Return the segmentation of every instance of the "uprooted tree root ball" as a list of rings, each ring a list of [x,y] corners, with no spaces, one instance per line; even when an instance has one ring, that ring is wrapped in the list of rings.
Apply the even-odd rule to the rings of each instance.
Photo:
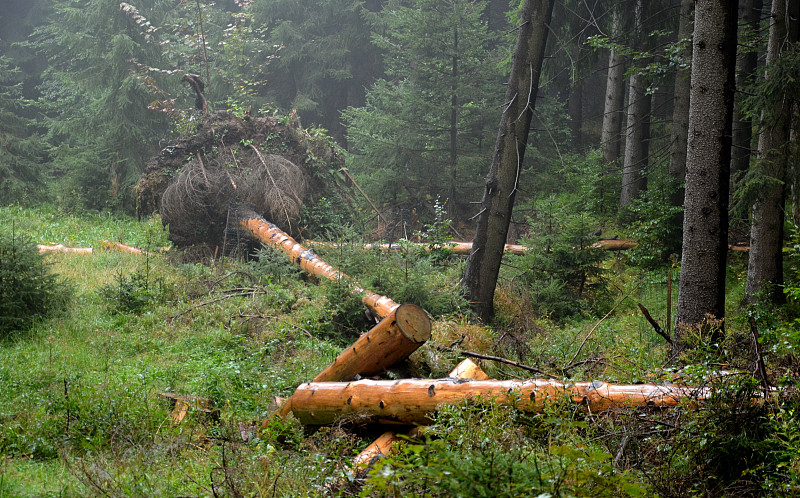
[[[220,111],[201,118],[195,132],[163,148],[158,155],[150,159],[136,188],[138,213],[145,214],[160,211],[164,223],[169,226],[171,240],[178,246],[200,245],[217,246],[224,240],[230,207],[245,204],[288,232],[297,235],[304,229],[298,223],[303,205],[311,205],[323,196],[350,203],[349,189],[334,173],[345,166],[343,158],[323,137],[312,136],[304,130],[273,117],[240,118],[230,112]]]

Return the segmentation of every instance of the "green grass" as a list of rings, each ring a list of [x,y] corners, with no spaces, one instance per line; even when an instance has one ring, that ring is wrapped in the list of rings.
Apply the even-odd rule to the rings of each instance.
[[[298,384],[310,380],[368,325],[333,285],[315,285],[284,269],[281,261],[265,254],[260,263],[185,264],[163,254],[148,257],[103,250],[91,255],[47,254],[51,268],[76,288],[66,313],[37,323],[31,330],[0,342],[0,496],[205,496],[240,493],[244,496],[301,496],[325,494],[326,486],[350,475],[349,460],[375,437],[374,431],[335,427],[306,432],[294,422],[274,419],[249,442],[243,441],[238,427],[269,417],[275,407],[274,396],[289,396]],[[454,293],[464,265],[457,260],[431,261],[423,254],[362,253],[355,250],[324,254],[325,259],[375,289],[405,293],[400,300],[413,299],[436,312],[433,338],[412,356],[409,368],[394,375],[443,376],[460,360],[459,347],[445,348],[464,335],[462,349],[506,356],[560,377],[625,383],[662,381],[669,348],[636,309],[641,301],[662,325],[666,320],[666,271],[645,274],[615,257],[605,261],[611,297],[605,311],[618,304],[610,316],[578,316],[559,324],[531,313],[523,290],[509,285],[514,269],[505,268],[498,296],[498,320],[493,329],[471,322],[466,304]],[[682,472],[686,480],[699,479],[691,445],[678,445],[655,429],[649,441],[636,436],[636,414],[593,420],[570,404],[531,417],[498,407],[465,406],[445,411],[429,445],[409,448],[375,475],[366,489],[377,496],[421,493],[437,472],[457,472],[483,486],[495,471],[520,473],[527,479],[561,479],[566,495],[650,493],[653,476],[663,468],[654,455],[673,447],[673,460],[685,462]],[[13,206],[0,209],[0,228],[12,228],[37,242],[93,247],[106,238],[141,247],[165,244],[158,218],[140,221],[104,215],[69,216],[49,207],[26,209]],[[209,397],[220,411],[217,419],[192,410],[181,424],[172,424],[170,403],[158,394],[166,391]],[[136,312],[120,312],[121,285],[134,275],[146,275],[148,298]],[[611,464],[627,429],[635,451],[653,451],[650,457],[620,469]],[[493,378],[526,377],[529,373],[506,365],[486,364],[485,369]],[[743,270],[740,262],[729,271],[731,296],[741,295]],[[387,479],[387,475],[412,471],[426,461],[428,479]],[[670,412],[645,414],[649,419],[675,425],[694,416],[690,410],[676,420]],[[727,326],[731,335],[745,335],[746,323],[733,317]],[[240,287],[254,288],[255,294],[213,301]],[[782,426],[790,448],[796,436],[788,422]],[[359,492],[349,485],[339,489],[344,496]],[[686,429],[688,435],[702,426],[701,420]],[[671,304],[677,304],[677,271]],[[600,473],[610,477],[604,483],[592,478]],[[447,494],[433,486],[430,496]],[[542,486],[541,491],[554,493],[558,488]],[[715,367],[715,358],[700,359]]]

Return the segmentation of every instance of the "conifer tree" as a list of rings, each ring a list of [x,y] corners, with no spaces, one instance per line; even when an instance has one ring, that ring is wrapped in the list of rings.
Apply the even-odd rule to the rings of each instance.
[[[161,51],[157,45],[148,44],[136,23],[121,11],[118,3],[96,0],[79,3],[62,0],[53,0],[53,13],[46,25],[37,30],[34,46],[48,58],[49,66],[43,76],[41,106],[48,116],[46,123],[57,176],[61,176],[64,198],[79,197],[87,207],[97,208],[118,207],[124,204],[128,188],[136,180],[141,167],[157,145],[159,136],[168,126],[167,116],[147,108],[153,97],[132,72],[133,61],[156,61]],[[162,11],[170,3],[163,0],[148,0],[144,6],[153,12]]]
[[[344,114],[353,155],[350,164],[360,175],[369,175],[368,183],[377,198],[402,200],[409,195],[423,197],[425,192],[448,200],[447,209],[451,215],[463,207],[458,204],[476,196],[479,175],[490,156],[491,118],[497,106],[486,100],[487,86],[495,80],[495,68],[488,49],[492,37],[483,18],[485,3],[468,0],[413,0],[411,8],[393,2],[386,6],[379,17],[378,35],[373,40],[384,53],[386,78],[378,81],[369,90],[365,106],[348,109]]]

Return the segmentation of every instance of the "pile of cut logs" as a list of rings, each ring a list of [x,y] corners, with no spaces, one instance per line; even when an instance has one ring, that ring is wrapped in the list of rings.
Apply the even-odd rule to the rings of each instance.
[[[354,281],[319,258],[313,250],[305,247],[271,223],[254,213],[247,213],[239,218],[241,227],[263,243],[282,251],[296,264],[312,275],[345,282],[380,321],[342,353],[310,382],[300,385],[291,397],[281,402],[278,412],[282,417],[292,414],[304,425],[329,425],[344,417],[358,415],[359,419],[387,425],[423,426],[431,422],[431,415],[440,406],[479,396],[513,404],[522,411],[540,411],[545,404],[567,398],[593,412],[625,406],[674,406],[687,399],[701,400],[709,396],[709,389],[649,384],[615,385],[597,381],[569,383],[540,379],[516,380],[490,380],[479,366],[468,359],[462,362],[445,379],[421,379],[377,380],[364,378],[375,375],[404,360],[428,340],[431,333],[431,322],[424,310],[413,304],[400,304],[362,288]],[[355,458],[355,467],[362,468],[381,455],[389,453],[394,444],[403,438],[394,431],[387,431]]]

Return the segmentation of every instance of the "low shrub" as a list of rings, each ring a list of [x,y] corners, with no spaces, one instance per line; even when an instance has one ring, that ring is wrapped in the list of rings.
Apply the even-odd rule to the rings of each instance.
[[[5,337],[15,332],[23,331],[31,327],[36,320],[53,314],[65,308],[69,291],[68,285],[51,272],[43,256],[39,254],[35,245],[12,231],[11,233],[0,233],[0,337]]]

